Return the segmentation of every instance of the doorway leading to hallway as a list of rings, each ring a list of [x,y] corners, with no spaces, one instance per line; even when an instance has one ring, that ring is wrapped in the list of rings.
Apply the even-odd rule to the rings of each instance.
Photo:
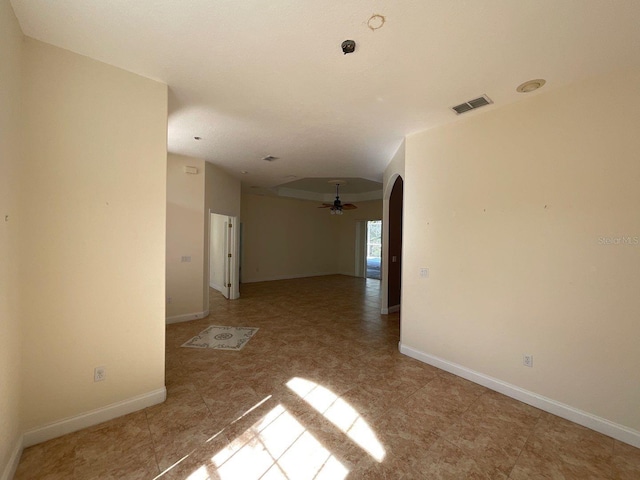
[[[403,227],[402,223],[403,211],[403,179],[399,175],[395,180],[389,197],[388,218],[388,238],[387,255],[388,261],[386,265],[387,273],[387,313],[392,313],[400,310],[401,296],[401,286],[402,268],[401,264],[402,256],[402,243]]]
[[[237,218],[224,215],[215,214],[210,212],[209,235],[209,287],[218,291],[227,299],[235,299],[239,297],[238,262],[236,233],[237,227]]]
[[[366,243],[365,250],[366,254],[365,263],[365,277],[377,279],[381,279],[381,267],[382,245],[382,221],[379,220],[366,221]]]

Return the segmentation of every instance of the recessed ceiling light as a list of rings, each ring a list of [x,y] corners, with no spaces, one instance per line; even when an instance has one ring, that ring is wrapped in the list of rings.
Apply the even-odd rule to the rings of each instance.
[[[241,171],[241,174],[248,174],[248,171],[243,171],[245,170]]]
[[[517,92],[522,93],[529,93],[540,88],[545,85],[546,81],[543,79],[536,79],[525,82],[517,87]]]
[[[194,138],[193,136],[194,140],[200,140],[203,138],[199,136],[194,136]]]

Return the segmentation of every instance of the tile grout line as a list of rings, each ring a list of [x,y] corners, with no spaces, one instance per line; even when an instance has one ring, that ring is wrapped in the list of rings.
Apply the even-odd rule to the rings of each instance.
[[[148,417],[147,409],[144,410],[147,428],[150,437],[153,450],[154,458],[156,463],[157,471],[158,469],[158,474],[159,476],[162,472],[159,465],[159,461],[157,453],[156,443],[154,439],[154,437],[151,431],[149,418]]]
[[[528,444],[542,420],[542,414],[540,414],[535,424],[531,430],[520,451],[517,458],[508,474],[508,479],[511,479],[511,476],[520,459]]]
[[[615,465],[616,445],[616,441],[614,438],[612,448],[610,466],[610,477],[611,479],[615,479]]]

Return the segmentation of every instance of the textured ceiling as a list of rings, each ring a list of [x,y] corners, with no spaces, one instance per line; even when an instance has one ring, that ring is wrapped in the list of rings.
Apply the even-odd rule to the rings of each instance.
[[[472,116],[525,98],[514,90],[518,84],[533,78],[546,78],[547,85],[532,96],[591,76],[640,65],[640,0],[428,0],[378,1],[210,0],[11,0],[24,34],[168,84],[170,90],[168,148],[172,152],[204,158],[242,179],[244,186],[273,187],[303,177],[359,177],[380,181],[384,169],[405,135]],[[458,118],[449,107],[486,93],[496,103]],[[366,23],[374,13],[386,17],[383,27],[372,31]],[[358,42],[354,54],[343,55],[339,45],[347,38]],[[272,162],[260,160],[269,154],[280,158]]]

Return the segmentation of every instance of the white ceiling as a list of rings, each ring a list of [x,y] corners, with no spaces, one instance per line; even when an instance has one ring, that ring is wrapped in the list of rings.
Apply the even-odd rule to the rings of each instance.
[[[291,181],[292,177],[361,177],[377,181],[405,135],[487,111],[524,98],[514,88],[532,78],[546,78],[547,85],[532,96],[591,76],[640,65],[640,1],[632,0],[331,0],[320,1],[280,0],[11,0],[24,34],[168,84],[170,89],[168,147],[171,152],[204,158],[242,179],[244,186],[272,187]],[[458,118],[448,108],[486,93],[496,103]],[[373,13],[385,16],[386,22],[379,30],[371,31],[366,23]],[[344,39],[353,39],[358,43],[354,54],[343,55],[340,46]],[[272,162],[260,160],[267,155],[281,157]]]

